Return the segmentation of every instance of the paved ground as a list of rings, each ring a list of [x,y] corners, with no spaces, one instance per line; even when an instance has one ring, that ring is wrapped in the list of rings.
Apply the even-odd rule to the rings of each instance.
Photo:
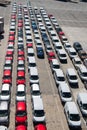
[[[38,8],[40,7],[44,7],[47,11],[47,13],[52,14],[55,16],[58,21],[59,24],[63,29],[71,44],[75,41],[78,41],[82,43],[83,48],[87,51],[87,7],[87,3],[83,3],[81,2],[77,4],[78,3],[60,2],[62,1],[50,0],[36,0],[38,1],[33,0],[32,2],[31,0],[32,7],[37,6]],[[54,130],[52,129],[59,130],[69,130],[65,116],[63,111],[63,107],[60,100],[58,93],[58,91],[53,78],[46,55],[44,60],[41,60],[36,57],[36,58],[38,69],[40,80],[40,89],[41,89],[44,106],[44,107],[46,114],[47,129],[50,130]],[[3,15],[5,18],[5,30],[4,39],[1,40],[0,45],[1,43],[0,50],[0,86],[1,84],[2,77],[3,71],[3,67],[7,45],[8,36],[10,15],[11,10],[11,6],[7,6],[9,7],[0,7],[0,15]],[[13,76],[12,95],[11,103],[10,112],[11,110],[10,119],[10,125],[9,130],[11,130],[15,129],[15,102],[16,82],[16,70],[17,50],[17,43],[16,41],[15,48],[13,70]],[[30,88],[28,79],[27,64],[27,60],[26,62],[26,78],[27,94],[26,92],[27,97],[27,101],[28,119],[28,130],[33,130],[32,117],[32,109],[30,93]],[[77,93],[80,91],[86,91],[84,88],[84,87],[79,78],[79,88],[77,89],[71,89],[71,90],[73,94],[73,100],[77,101],[76,100]],[[61,68],[63,69],[64,73],[66,73],[66,68],[73,66],[68,56],[68,63],[67,65],[61,64]],[[82,117],[82,130],[86,130],[87,128],[83,119]],[[27,2],[23,0],[20,2],[24,4]],[[21,3],[19,2],[21,1],[17,0],[18,3]],[[25,56],[26,58],[26,54],[25,52]],[[36,54],[36,49],[35,52]]]

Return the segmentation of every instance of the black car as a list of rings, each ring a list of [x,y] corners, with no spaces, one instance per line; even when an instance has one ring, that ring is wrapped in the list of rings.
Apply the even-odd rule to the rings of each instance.
[[[36,48],[37,50],[37,57],[40,58],[44,58],[44,52],[42,47],[38,47]]]
[[[80,43],[79,42],[75,42],[74,41],[73,46],[77,52],[81,50],[83,50],[83,49]]]

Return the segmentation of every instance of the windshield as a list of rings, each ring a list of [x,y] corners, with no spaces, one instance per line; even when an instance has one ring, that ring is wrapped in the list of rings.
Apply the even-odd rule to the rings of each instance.
[[[18,93],[17,91],[17,96],[25,96],[25,92],[23,91],[19,91]]]
[[[61,57],[66,57],[66,54],[60,54]]]
[[[3,66],[7,67],[11,67],[11,64],[6,64]]]
[[[65,81],[65,78],[63,77],[57,77],[57,80],[60,81]]]
[[[26,111],[17,111],[16,115],[19,116],[26,116]]]
[[[24,67],[24,64],[18,64],[18,67]]]
[[[81,74],[85,77],[87,77],[87,73],[85,72]]]
[[[80,120],[80,116],[77,114],[70,114],[70,120],[75,121],[79,121]]]
[[[22,76],[18,76],[17,79],[22,80],[26,79]]]
[[[59,65],[53,65],[54,70],[55,69],[59,69],[60,68]]]
[[[31,80],[38,80],[38,76],[37,75],[33,75],[32,77],[31,75]]]
[[[28,56],[34,56],[34,53],[28,53]]]
[[[87,110],[87,104],[83,104],[83,109],[86,110]]]
[[[76,61],[76,64],[81,64],[81,61]]]
[[[40,91],[36,90],[38,91],[32,91],[32,94],[35,96],[40,95]]]
[[[69,98],[71,97],[71,93],[69,92],[65,92],[61,95],[64,97]]]
[[[77,76],[73,75],[71,76],[70,77],[71,80],[76,80],[77,78]]]
[[[0,110],[0,117],[3,117],[8,115],[8,110]]]
[[[76,55],[76,52],[71,52],[71,55]]]
[[[87,54],[85,53],[80,54],[83,56],[87,56]]]
[[[1,94],[4,95],[9,95],[9,91],[2,91]]]
[[[3,79],[10,79],[12,77],[8,76],[4,76]]]
[[[62,49],[62,46],[58,46],[55,48],[59,49]]]
[[[35,67],[36,65],[36,63],[29,63],[29,67]]]
[[[34,114],[37,118],[38,117],[44,116],[44,111],[42,110],[35,110]]]

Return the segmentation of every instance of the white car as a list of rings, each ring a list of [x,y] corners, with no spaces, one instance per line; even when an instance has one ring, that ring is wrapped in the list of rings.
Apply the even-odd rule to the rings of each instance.
[[[63,45],[66,43],[68,43],[68,38],[67,40],[66,36],[62,35],[61,37],[61,41]]]
[[[40,96],[41,96],[40,88],[38,84],[32,84],[31,87],[31,100],[33,97]]]
[[[71,46],[68,50],[68,54],[71,59],[74,59],[72,58],[77,57],[77,55],[76,50],[72,47]]]
[[[57,36],[55,36],[51,37],[51,39],[54,46],[55,43],[59,43],[59,40]]]
[[[75,86],[73,87],[78,87],[78,78],[76,73],[74,69],[72,68],[68,68],[66,71],[66,76],[69,83],[69,84]]]
[[[61,49],[57,51],[57,55],[61,63],[64,63],[62,62],[67,63],[67,57],[66,53],[64,49]]]
[[[33,106],[32,110],[33,114],[33,122],[36,123],[40,123],[38,122],[42,123],[45,123],[45,112],[44,111],[42,98],[39,96],[34,97],[36,96],[34,96],[32,100],[32,104]]]
[[[26,94],[25,85],[21,84],[20,83],[17,87],[16,94],[16,101],[25,101],[26,99]]]
[[[71,48],[70,42],[69,44],[68,42],[64,44],[64,47],[67,52],[68,52],[69,48]]]
[[[75,103],[76,102],[71,101],[70,102],[66,102],[64,108],[65,115],[69,126],[74,129],[75,128],[76,128],[80,129],[81,127],[81,121],[79,112]]]
[[[53,73],[58,69],[60,69],[60,65],[57,59],[52,59],[52,62],[51,60],[50,65],[52,72]]]
[[[60,83],[65,83],[66,82],[65,79],[63,72],[61,69],[57,69],[54,73],[54,78],[57,86],[59,86]]]
[[[5,83],[6,84],[2,84],[1,91],[0,99],[4,101],[5,99],[5,101],[9,101],[10,103],[11,93],[11,86],[10,85]]]
[[[78,57],[76,57],[72,59],[73,64],[77,70],[80,66],[81,65],[82,65],[81,59]]]
[[[83,82],[87,82],[87,68],[83,65],[82,65],[78,68],[78,72],[79,76]]]
[[[57,54],[57,51],[62,50],[60,49],[64,49],[63,48],[60,42],[54,44],[54,48]]]
[[[69,87],[67,83],[61,83],[58,88],[60,97],[62,102],[64,103],[68,101],[72,101],[72,95]]]
[[[31,67],[30,69],[29,76],[30,80],[28,81],[30,81],[30,85],[35,84],[39,84],[39,79],[37,67]]]
[[[80,92],[79,94],[78,92],[77,98],[77,102],[81,111],[84,116],[87,116],[87,92]]]

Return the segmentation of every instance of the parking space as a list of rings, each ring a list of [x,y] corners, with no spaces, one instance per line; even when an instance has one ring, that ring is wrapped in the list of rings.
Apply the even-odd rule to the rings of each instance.
[[[68,130],[70,129],[67,122],[64,112],[64,107],[62,103],[59,95],[58,88],[56,84],[56,80],[54,79],[54,75],[52,72],[49,61],[48,57],[48,53],[46,53],[46,46],[47,46],[42,39],[42,33],[40,29],[40,28],[37,28],[39,36],[41,41],[41,46],[39,47],[42,47],[44,52],[44,58],[38,58],[37,53],[37,49],[39,44],[36,44],[34,35],[35,35],[34,31],[35,27],[35,24],[33,27],[33,22],[34,22],[33,18],[30,19],[30,12],[28,10],[28,16],[29,18],[27,18],[26,14],[26,10],[24,14],[24,7],[26,8],[25,10],[28,9],[27,4],[30,1],[21,1],[22,7],[23,27],[23,42],[24,50],[25,72],[24,70],[26,82],[21,84],[26,84],[26,96],[27,116],[27,129],[34,130],[34,128],[33,124],[34,122],[33,103],[31,99],[31,82],[33,82],[30,76],[29,63],[28,58],[29,60],[28,49],[29,47],[26,35],[25,22],[25,18],[30,20],[29,23],[31,34],[32,39],[32,43],[35,55],[36,62],[39,78],[39,83],[43,104],[44,112],[45,110],[46,124],[47,130],[53,130],[54,128],[60,130]],[[81,44],[84,50],[87,51],[87,44],[86,46],[87,39],[86,35],[87,33],[86,26],[87,28],[87,23],[86,18],[87,8],[85,4],[86,3],[78,3],[78,5],[74,3],[68,3],[70,2],[65,3],[58,1],[52,1],[47,0],[49,1],[39,1],[36,3],[35,1],[31,1],[31,6],[34,13],[35,19],[37,26],[38,27],[39,23],[34,11],[35,7],[37,7],[39,12],[40,11],[40,7],[44,7],[45,10],[46,8],[47,15],[52,14],[57,20],[64,32],[66,37],[68,38],[69,42],[73,47],[73,41],[79,41]],[[71,91],[73,100],[76,104],[80,114],[81,120],[82,130],[86,130],[87,129],[86,122],[81,113],[77,103],[77,94],[80,92],[86,92],[84,85],[78,75],[77,71],[73,65],[71,60],[67,52],[66,53],[67,59],[67,63],[61,63],[56,52],[51,40],[50,33],[47,29],[44,18],[41,16],[43,24],[46,28],[46,33],[50,42],[56,57],[64,74],[65,79]],[[16,117],[15,112],[16,114],[17,95],[16,95],[18,84],[20,84],[18,80],[17,79],[18,73],[17,68],[18,70],[18,60],[20,53],[18,56],[18,52],[22,49],[20,47],[18,50],[18,39],[21,35],[22,34],[18,34],[18,4],[20,4],[19,0],[17,2],[17,7],[16,28],[16,33],[15,38],[14,53],[13,60],[12,79],[11,96],[10,111],[10,115],[9,130],[15,129],[16,125]],[[0,8],[0,12],[4,12],[2,14],[5,18],[5,28],[4,39],[3,37],[0,43],[0,53],[1,51],[0,60],[0,69],[1,67],[0,74],[0,85],[2,85],[3,67],[5,61],[5,57],[8,45],[8,41],[10,22],[12,8],[12,4],[7,7],[2,7]],[[66,72],[67,68],[74,68],[78,78],[78,82],[79,86],[78,88],[72,88],[68,83],[68,81],[66,77]],[[55,29],[52,24],[52,27],[55,31]],[[5,11],[8,10],[8,12]],[[20,31],[20,26],[19,29]],[[64,49],[63,45],[62,46]]]

